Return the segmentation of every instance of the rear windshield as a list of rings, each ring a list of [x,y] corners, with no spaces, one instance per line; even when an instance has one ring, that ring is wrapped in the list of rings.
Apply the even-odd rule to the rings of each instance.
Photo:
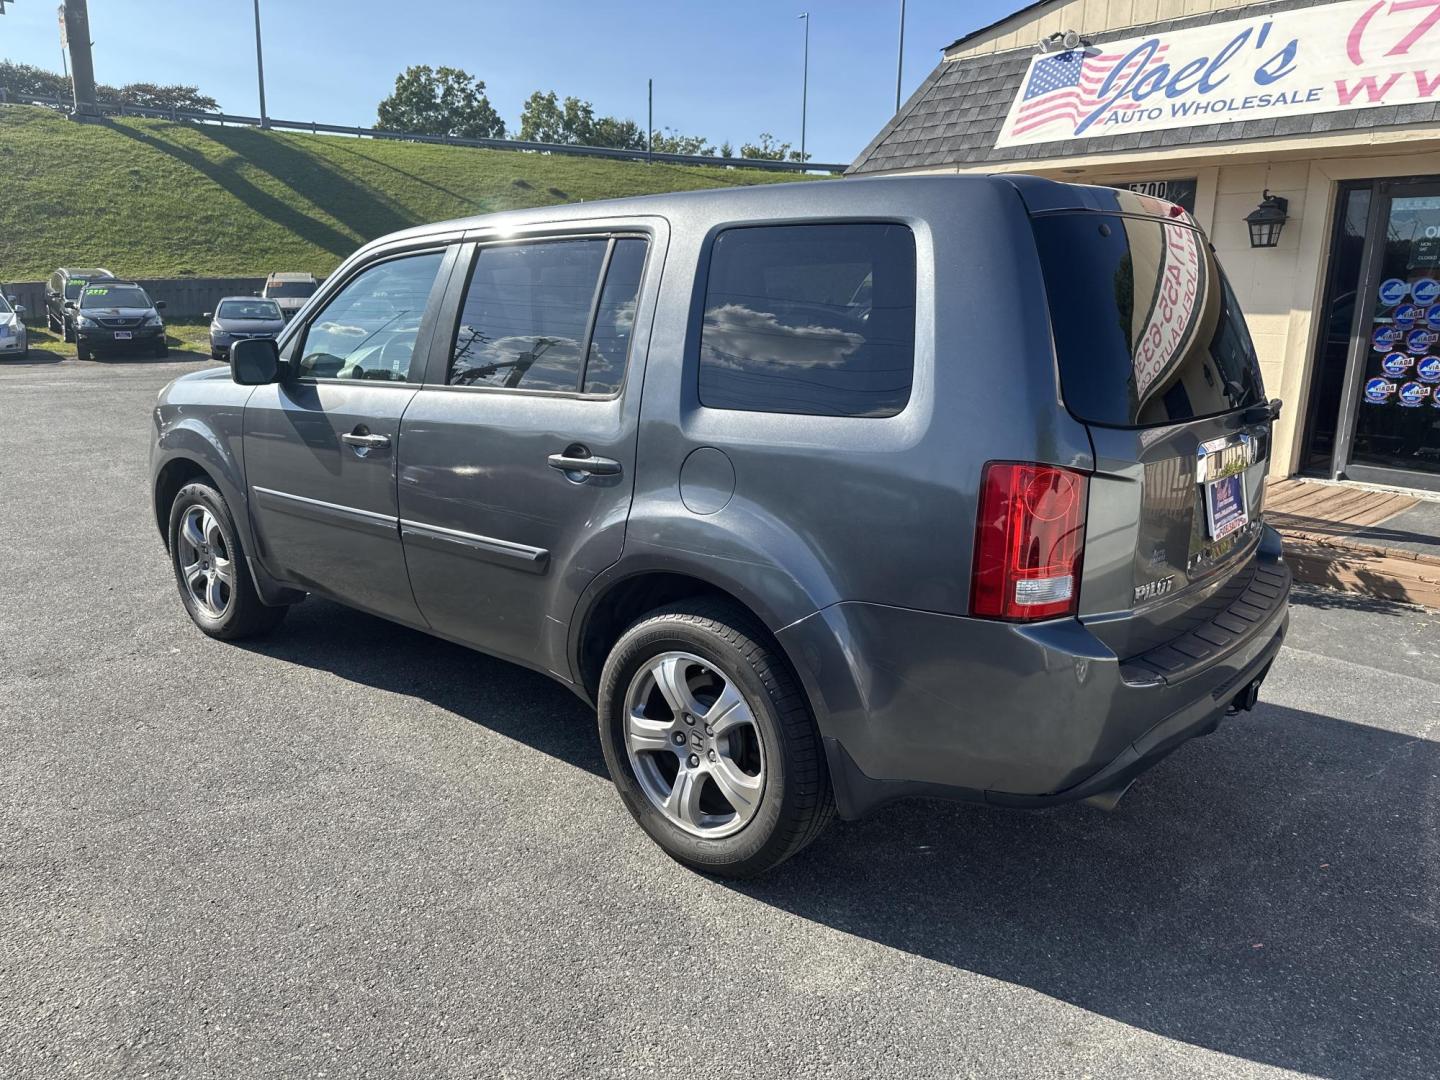
[[[1255,353],[1239,306],[1203,235],[1189,226],[1140,217],[1077,213],[1039,217],[1032,221],[1042,263],[1064,398],[1069,411],[1086,422],[1121,427],[1161,425],[1217,415],[1265,400]]]
[[[217,310],[217,317],[231,319],[267,320],[279,321],[282,317],[279,307],[271,301],[260,299],[253,300],[230,300],[222,301]]]
[[[306,298],[312,295],[318,287],[318,283],[310,282],[281,282],[267,284],[265,291],[266,296],[274,298]]]

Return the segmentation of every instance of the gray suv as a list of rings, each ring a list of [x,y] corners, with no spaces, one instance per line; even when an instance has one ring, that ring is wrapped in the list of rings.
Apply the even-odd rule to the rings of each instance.
[[[369,244],[348,260],[279,338],[235,342],[229,367],[184,376],[163,390],[154,414],[153,505],[186,610],[204,633],[231,640],[274,628],[290,605],[311,592],[547,673],[596,707],[604,756],[627,809],[671,856],[704,872],[740,877],[764,871],[805,847],[833,816],[856,817],[900,796],[940,796],[1014,807],[1114,801],[1140,772],[1229,713],[1250,708],[1287,628],[1290,573],[1260,511],[1276,401],[1267,403],[1245,323],[1208,242],[1179,207],[1143,195],[1018,177],[910,177],[772,186],[517,211],[412,229]]]

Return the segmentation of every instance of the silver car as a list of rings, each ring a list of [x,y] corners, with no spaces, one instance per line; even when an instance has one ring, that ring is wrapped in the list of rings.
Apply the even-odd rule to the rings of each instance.
[[[27,330],[22,320],[25,310],[23,306],[16,304],[14,296],[8,296],[0,291],[0,359],[25,359],[28,355],[28,337]]]
[[[252,338],[275,338],[285,325],[285,319],[280,307],[274,300],[256,297],[238,297],[222,297],[215,312],[205,314],[211,321],[209,330],[211,358],[221,361],[228,361],[231,345],[237,340]]]

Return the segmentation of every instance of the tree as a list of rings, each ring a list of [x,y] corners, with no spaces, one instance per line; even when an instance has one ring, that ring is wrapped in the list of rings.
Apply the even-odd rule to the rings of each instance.
[[[761,133],[758,144],[744,143],[741,148],[741,157],[751,159],[784,161],[782,160],[797,161],[808,160],[813,156],[808,153],[802,156],[799,152],[791,149],[792,144],[779,142],[770,132]]]
[[[15,63],[10,61],[0,61],[0,88],[10,100],[33,97],[68,99],[72,93],[69,81],[62,75],[32,65]]]
[[[114,92],[114,99],[129,105],[158,109],[178,109],[205,112],[219,112],[219,106],[215,98],[199,93],[197,86],[179,85],[159,85],[148,83],[131,83]],[[97,94],[103,101],[111,96],[103,91]]]
[[[118,103],[160,109],[174,108],[208,112],[220,111],[215,98],[200,93],[195,86],[134,83],[118,88],[102,84],[97,85],[97,100],[102,103]],[[73,99],[70,80],[61,74],[30,65],[0,61],[0,87],[10,99],[39,98],[54,98],[65,102]]]
[[[709,144],[705,136],[697,135],[685,135],[671,128],[666,128],[652,133],[652,147],[655,152],[705,156],[716,156],[716,147]]]
[[[527,100],[522,111],[519,137],[523,140],[563,145],[580,145],[642,150],[645,146],[644,133],[634,121],[608,116],[596,118],[591,102],[568,96],[562,102],[555,92],[543,92],[536,90]]]
[[[462,69],[442,66],[417,65],[410,67],[396,78],[394,91],[378,105],[377,127],[414,134],[445,135],[472,138],[504,138],[506,133],[505,125],[485,94],[485,83]]]

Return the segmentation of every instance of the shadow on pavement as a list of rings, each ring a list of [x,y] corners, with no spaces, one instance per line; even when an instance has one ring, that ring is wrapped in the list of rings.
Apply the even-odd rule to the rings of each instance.
[[[1322,715],[1263,704],[1254,712],[1187,746],[1142,778],[1113,815],[1077,806],[1033,813],[936,802],[897,803],[858,823],[838,822],[809,849],[765,879],[726,885],[742,895],[828,927],[930,960],[1021,986],[1140,1029],[1240,1058],[1340,1080],[1435,1077],[1440,1051],[1440,935],[1436,904],[1440,744]],[[536,673],[313,598],[297,608],[275,635],[248,648],[392,692],[413,695],[593,774],[606,776],[590,710],[559,685]]]

